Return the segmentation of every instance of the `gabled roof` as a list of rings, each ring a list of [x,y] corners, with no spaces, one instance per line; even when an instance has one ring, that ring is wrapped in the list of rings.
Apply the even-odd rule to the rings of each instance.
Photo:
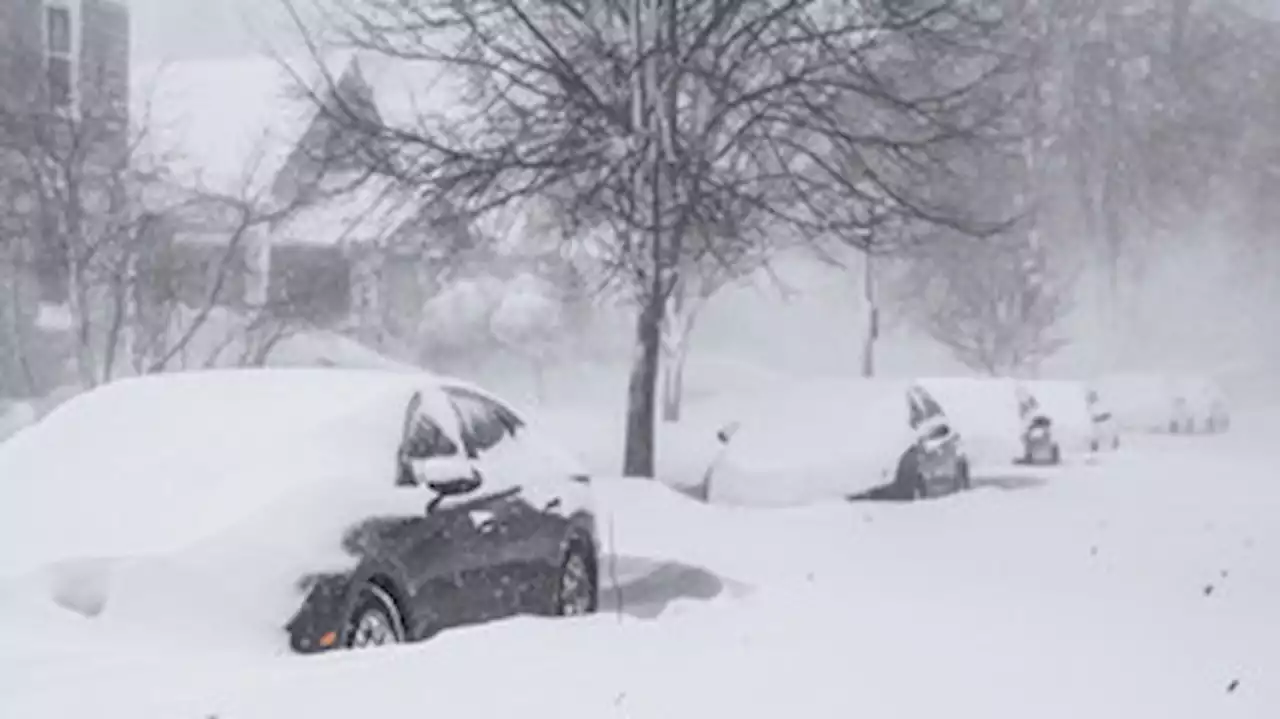
[[[133,116],[137,132],[143,137],[142,152],[165,159],[181,183],[236,196],[254,195],[266,190],[315,116],[316,106],[305,95],[305,87],[321,88],[320,72],[305,72],[299,68],[315,68],[315,62],[261,55],[238,58],[186,61],[136,67],[131,82]],[[354,56],[350,53],[335,53],[324,58],[327,71],[340,74]]]
[[[438,66],[347,51],[323,52],[320,64],[311,56],[291,57],[256,56],[171,63],[137,68],[132,86],[135,123],[144,134],[143,151],[163,158],[181,184],[235,197],[263,201],[270,198],[282,171],[320,113],[314,98],[324,96],[345,77],[356,76],[367,85],[377,113],[391,123],[418,129],[460,109],[461,78],[445,75]],[[275,241],[322,244],[382,242],[420,209],[413,194],[382,178],[372,178],[349,192],[332,196],[292,215],[273,232]]]

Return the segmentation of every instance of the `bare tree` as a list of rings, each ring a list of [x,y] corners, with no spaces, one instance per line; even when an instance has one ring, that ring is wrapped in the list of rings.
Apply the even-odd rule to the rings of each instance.
[[[1024,237],[1015,235],[986,240],[960,239],[933,247],[915,261],[898,290],[900,303],[923,331],[950,350],[959,361],[971,369],[995,376],[1037,371],[1038,366],[1068,344],[1058,326],[1070,309],[1070,285],[1050,275],[1042,254],[1032,250]]]
[[[61,315],[60,332],[69,336],[76,383],[89,388],[122,375],[152,373],[215,361],[205,353],[212,319],[230,310],[246,317],[236,331],[276,335],[283,316],[279,303],[249,296],[249,285],[267,278],[254,276],[253,254],[276,224],[340,188],[315,188],[282,200],[246,181],[238,187],[210,188],[175,171],[176,152],[160,143],[148,111],[129,113],[117,102],[104,100],[52,111],[42,104],[0,107],[0,150],[15,205],[23,208],[21,233],[10,233],[9,254],[20,259],[21,270],[36,275],[42,290],[39,304],[46,314]]]
[[[478,215],[531,195],[551,201],[575,233],[607,237],[605,263],[636,308],[636,361],[631,375],[624,472],[652,477],[662,326],[682,274],[706,255],[731,257],[740,244],[768,242],[760,233],[696,235],[695,228],[758,214],[807,238],[863,227],[869,201],[925,222],[950,223],[952,210],[923,190],[922,178],[939,173],[989,123],[991,112],[969,107],[975,91],[1003,69],[990,44],[1004,18],[961,1],[918,4],[791,0],[777,3],[650,0],[577,2],[336,0],[331,20],[342,42],[385,58],[431,65],[424,83],[445,74],[467,81],[457,92],[469,112],[427,113],[397,124],[352,108],[336,110],[381,153],[381,169]],[[944,56],[956,60],[945,73],[935,70]]]
[[[661,398],[662,420],[666,422],[679,422],[682,409],[685,366],[691,350],[691,341],[701,315],[712,299],[723,290],[757,272],[769,272],[771,258],[789,246],[781,237],[765,238],[770,229],[766,226],[754,226],[741,220],[727,219],[715,225],[691,228],[689,234],[691,248],[678,271],[677,280],[670,291],[662,326]],[[712,237],[718,232],[725,237]],[[754,238],[746,233],[757,233]]]

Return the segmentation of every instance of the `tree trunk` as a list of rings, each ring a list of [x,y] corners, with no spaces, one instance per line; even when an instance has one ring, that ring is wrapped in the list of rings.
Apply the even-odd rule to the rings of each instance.
[[[545,364],[541,356],[532,353],[529,358],[531,363],[534,385],[535,400],[540,405],[545,405],[547,396]]]
[[[681,417],[683,389],[683,374],[687,353],[681,348],[669,357],[669,361],[663,364],[663,422],[675,423],[680,421]]]
[[[92,344],[93,338],[92,333],[93,329],[87,290],[80,264],[75,258],[68,262],[68,311],[72,320],[75,349],[74,354],[77,375],[82,387],[91,388],[100,384]]]
[[[875,375],[875,345],[879,336],[879,309],[875,290],[872,260],[872,256],[868,253],[863,256],[865,270],[864,279],[864,294],[868,309],[868,324],[863,346],[861,370],[861,377],[870,378]]]
[[[648,296],[637,317],[635,356],[628,388],[628,403],[623,472],[625,476],[652,478],[655,474],[655,429],[656,395],[660,358],[661,324],[664,304],[661,297]]]
[[[1173,0],[1170,47],[1170,51],[1175,73],[1181,74],[1186,65],[1185,51],[1184,50],[1192,3],[1192,0]]]

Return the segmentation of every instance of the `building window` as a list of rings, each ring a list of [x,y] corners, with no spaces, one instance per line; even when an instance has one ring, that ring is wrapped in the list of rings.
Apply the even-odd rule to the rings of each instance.
[[[72,27],[70,11],[65,7],[48,7],[46,11],[46,45],[48,90],[51,102],[54,107],[63,108],[71,105],[73,97]]]
[[[47,11],[47,50],[52,55],[68,56],[71,52],[71,26],[69,9],[63,7],[49,7]]]
[[[68,107],[71,103],[71,63],[69,59],[50,56],[48,67],[48,83],[51,102],[56,107]]]

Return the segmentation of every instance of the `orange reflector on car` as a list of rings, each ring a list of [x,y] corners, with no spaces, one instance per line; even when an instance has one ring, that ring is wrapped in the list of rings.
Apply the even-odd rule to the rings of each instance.
[[[321,647],[332,647],[337,641],[337,633],[334,631],[330,631],[321,636],[319,643]]]

